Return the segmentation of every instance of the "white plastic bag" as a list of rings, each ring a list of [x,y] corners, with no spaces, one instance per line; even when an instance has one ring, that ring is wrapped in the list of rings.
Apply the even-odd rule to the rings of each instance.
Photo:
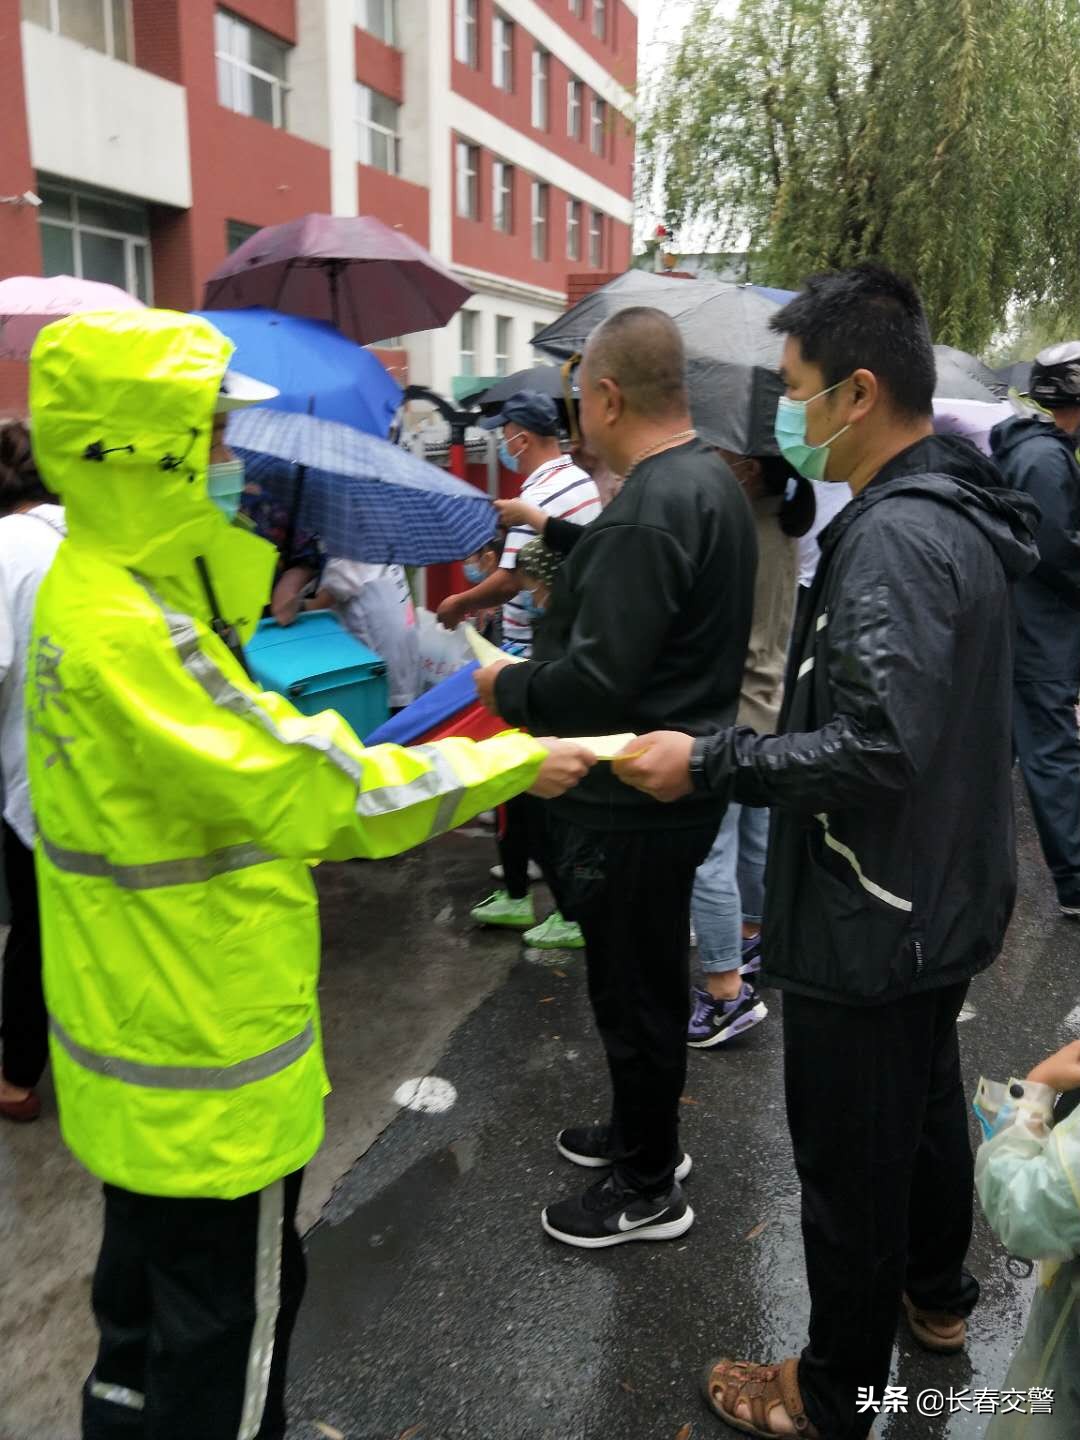
[[[472,661],[474,657],[464,629],[449,631],[440,625],[433,613],[421,607],[417,611],[417,627],[419,643],[421,687],[422,691],[430,689]]]

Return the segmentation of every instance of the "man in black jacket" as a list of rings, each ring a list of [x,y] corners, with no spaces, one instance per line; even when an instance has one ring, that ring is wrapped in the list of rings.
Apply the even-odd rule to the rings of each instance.
[[[1015,741],[1044,855],[1053,876],[1062,913],[1080,919],[1080,738],[1077,731],[1076,706],[1080,682],[1080,470],[1076,450],[1080,411],[1080,342],[1066,342],[1043,351],[1033,364],[1029,394],[1044,412],[1002,421],[991,433],[992,451],[1008,486],[1033,498],[1042,514],[1036,537],[1040,559],[1034,571],[1016,586],[1016,636],[1014,708]]]
[[[979,1287],[963,1266],[972,1226],[973,1178],[956,1024],[970,979],[995,960],[1016,895],[1011,763],[1012,626],[1009,582],[1035,565],[1034,516],[1023,500],[993,488],[998,473],[967,441],[932,435],[933,354],[921,301],[911,285],[878,266],[866,265],[814,279],[772,322],[786,337],[777,441],[794,466],[817,479],[848,480],[855,498],[821,534],[822,559],[792,653],[778,736],[728,728],[706,739],[670,734],[644,737],[616,768],[622,778],[661,799],[710,794],[774,808],[767,874],[763,981],[784,990],[785,1081],[789,1124],[802,1192],[802,1221],[811,1306],[809,1343],[799,1359],[768,1366],[720,1360],[706,1372],[706,1398],[720,1418],[757,1419],[757,1432],[862,1440],[881,1404],[902,1297],[915,1338],[934,1351],[960,1350]]]
[[[687,408],[684,350],[675,324],[654,309],[632,308],[615,315],[593,334],[580,369],[582,425],[589,447],[627,481],[619,495],[584,531],[555,580],[548,613],[536,629],[532,662],[490,667],[476,676],[481,694],[503,718],[540,734],[599,735],[672,727],[705,736],[735,718],[750,626],[757,548],[749,509],[731,470],[695,437]],[[594,1249],[639,1239],[671,1239],[685,1232],[694,1218],[678,1184],[691,1166],[678,1144],[678,1108],[686,1070],[685,1039],[689,1015],[689,909],[694,873],[711,849],[726,803],[724,796],[698,795],[667,808],[619,783],[606,765],[597,767],[571,806],[552,806],[551,835],[563,911],[578,921],[585,936],[590,999],[608,1058],[614,1099],[609,1123],[563,1129],[556,1144],[564,1158],[609,1172],[581,1196],[547,1207],[541,1219],[548,1234],[569,1244]]]

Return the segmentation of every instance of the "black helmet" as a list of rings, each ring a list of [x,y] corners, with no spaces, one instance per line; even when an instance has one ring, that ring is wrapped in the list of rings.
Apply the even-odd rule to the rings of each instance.
[[[1028,391],[1031,398],[1046,408],[1080,405],[1080,341],[1065,341],[1041,351],[1033,363]]]

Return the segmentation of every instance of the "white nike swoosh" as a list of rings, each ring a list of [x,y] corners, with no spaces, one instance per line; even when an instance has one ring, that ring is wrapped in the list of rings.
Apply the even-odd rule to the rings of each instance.
[[[657,1220],[666,1212],[666,1205],[662,1210],[651,1216],[638,1220],[628,1220],[625,1211],[620,1216],[618,1222],[618,1228],[620,1232],[628,1232]]]

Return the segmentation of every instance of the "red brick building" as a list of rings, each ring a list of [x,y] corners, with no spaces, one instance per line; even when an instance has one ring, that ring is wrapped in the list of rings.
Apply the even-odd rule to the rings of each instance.
[[[458,272],[477,293],[447,329],[401,340],[411,378],[448,392],[454,375],[505,373],[530,362],[529,339],[566,305],[567,273],[611,273],[627,268],[631,245],[633,136],[630,113],[638,47],[635,0],[261,0],[0,0],[0,41],[8,64],[0,97],[0,273],[73,273],[117,283],[155,304],[187,309],[199,304],[205,277],[255,228],[311,211],[372,214],[407,231]],[[0,411],[22,404],[23,367],[0,364]]]

